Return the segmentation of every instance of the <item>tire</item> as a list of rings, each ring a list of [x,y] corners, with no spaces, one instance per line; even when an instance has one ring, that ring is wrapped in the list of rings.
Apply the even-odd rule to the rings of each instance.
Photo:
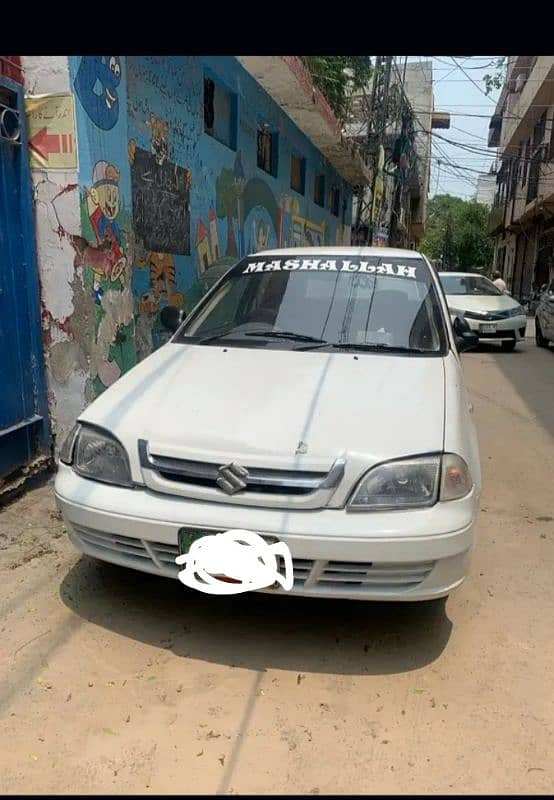
[[[512,340],[510,341],[503,341],[501,342],[502,350],[505,351],[510,352],[514,350],[516,345],[516,340]]]
[[[548,347],[549,340],[544,337],[540,328],[540,324],[535,317],[535,336],[536,346],[545,348]]]

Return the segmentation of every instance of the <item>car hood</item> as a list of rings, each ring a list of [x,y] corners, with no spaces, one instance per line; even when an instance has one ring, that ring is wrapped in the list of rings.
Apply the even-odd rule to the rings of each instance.
[[[484,312],[491,311],[505,311],[516,307],[520,304],[508,295],[503,294],[501,295],[448,295],[446,297],[449,308],[466,311],[480,311]]]
[[[185,345],[169,343],[131,370],[87,408],[79,418],[111,430],[128,449],[134,479],[141,479],[136,445],[139,438],[146,439],[154,454],[222,464],[234,459],[249,467],[328,469],[339,456],[368,465],[384,460],[442,449],[444,432],[444,358],[359,353],[295,352],[288,350]]]

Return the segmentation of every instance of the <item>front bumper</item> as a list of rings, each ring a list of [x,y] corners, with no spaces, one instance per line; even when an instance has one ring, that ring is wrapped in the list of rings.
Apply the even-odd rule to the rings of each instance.
[[[485,341],[521,341],[525,336],[527,319],[524,315],[498,320],[479,320],[465,317],[472,331],[478,333],[480,340]],[[488,332],[482,329],[482,325],[495,325],[495,332]]]
[[[292,511],[200,502],[156,494],[146,489],[128,489],[104,485],[79,477],[70,467],[60,464],[55,484],[56,500],[66,523],[71,541],[82,552],[100,559],[154,574],[177,578],[179,568],[175,563],[178,530],[182,527],[221,530],[236,528],[253,530],[263,536],[276,537],[287,544],[293,557],[295,581],[290,594],[334,598],[401,601],[424,600],[445,596],[461,584],[468,571],[474,543],[474,524],[479,505],[479,497],[475,488],[467,498],[413,511],[349,513],[342,509]],[[261,590],[279,594],[289,593],[280,588]]]

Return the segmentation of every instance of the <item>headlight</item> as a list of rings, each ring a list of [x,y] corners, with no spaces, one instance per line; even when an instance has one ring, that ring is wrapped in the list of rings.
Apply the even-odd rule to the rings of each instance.
[[[446,501],[458,499],[468,494],[473,485],[468,466],[462,458],[456,455],[447,453],[442,455],[426,456],[384,463],[373,468],[363,477],[348,505],[350,510],[398,510],[409,508],[429,507],[435,504],[437,500]]]
[[[73,445],[72,467],[82,477],[111,484],[128,487],[133,485],[126,451],[118,440],[107,432],[88,425],[82,425],[78,430]]]
[[[509,311],[509,315],[510,317],[519,316],[526,316],[526,312],[524,308],[521,306],[517,306]]]
[[[466,317],[472,319],[482,319],[487,316],[487,312],[474,311],[470,311],[458,309],[450,309],[450,313],[455,316]]]
[[[440,455],[385,463],[375,467],[368,472],[355,492],[349,505],[350,509],[369,510],[379,510],[431,506],[437,501],[440,465]]]

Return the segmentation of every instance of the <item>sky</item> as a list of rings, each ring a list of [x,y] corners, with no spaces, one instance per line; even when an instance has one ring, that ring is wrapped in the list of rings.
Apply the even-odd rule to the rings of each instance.
[[[483,75],[495,72],[495,62],[499,55],[487,56],[442,56],[438,57],[418,56],[408,56],[408,63],[431,60],[433,64],[435,111],[442,111],[451,113],[450,128],[433,130],[432,161],[430,195],[449,193],[470,200],[475,194],[478,171],[488,172],[495,159],[495,149],[487,147],[488,129],[491,116],[495,108],[499,92],[495,90],[488,97],[484,95]],[[397,63],[402,66],[404,58],[397,56]],[[454,144],[442,140],[439,136],[450,139]]]

